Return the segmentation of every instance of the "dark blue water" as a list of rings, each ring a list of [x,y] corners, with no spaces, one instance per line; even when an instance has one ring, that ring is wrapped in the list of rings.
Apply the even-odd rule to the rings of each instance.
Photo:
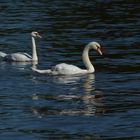
[[[96,41],[100,43],[103,49],[104,56],[100,57],[94,52],[89,53],[96,70],[95,74],[79,76],[50,76],[37,74],[31,71],[31,64],[0,62],[0,140],[37,140],[48,139],[57,140],[61,139],[106,140],[136,140],[140,139],[140,75],[140,33],[140,5],[139,1],[108,0],[104,1],[103,0],[87,1],[82,0],[72,1],[57,1],[59,0],[50,1],[40,0],[40,2],[36,1],[28,1],[0,0],[0,51],[8,53],[21,51],[26,52],[31,54],[31,42],[30,31],[37,31],[41,34],[43,38],[36,41],[39,60],[38,68],[42,69],[49,68],[57,63],[64,62],[76,65],[84,69],[81,57],[84,46],[91,41]]]

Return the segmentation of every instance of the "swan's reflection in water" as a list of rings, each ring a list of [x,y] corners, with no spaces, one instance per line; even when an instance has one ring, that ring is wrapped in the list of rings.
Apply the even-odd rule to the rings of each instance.
[[[64,87],[71,84],[71,88],[73,88],[73,94],[69,92],[64,95],[64,92],[63,94],[55,96],[51,96],[51,98],[47,98],[50,100],[56,101],[59,103],[54,103],[52,107],[46,107],[48,106],[42,107],[32,107],[32,109],[33,113],[39,117],[41,117],[44,115],[53,115],[51,114],[60,115],[86,115],[88,116],[93,115],[102,114],[105,112],[102,101],[102,92],[95,89],[95,75],[93,74],[87,74],[89,75],[75,76],[58,76],[53,77],[53,82],[61,84],[66,84]],[[47,99],[44,95],[44,97],[37,95],[33,95],[32,99],[37,101],[44,98],[45,99]],[[57,105],[62,103],[61,107],[59,109]],[[75,89],[75,86],[79,86],[77,87]],[[79,92],[80,90],[80,94]]]

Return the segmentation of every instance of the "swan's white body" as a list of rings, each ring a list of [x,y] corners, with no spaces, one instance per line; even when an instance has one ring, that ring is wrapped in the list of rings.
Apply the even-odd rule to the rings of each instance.
[[[35,38],[38,37],[42,37],[37,33],[39,32],[33,32],[31,33],[32,41],[32,56],[28,55],[30,54],[20,52],[16,53],[7,54],[2,52],[0,52],[0,58],[5,61],[18,62],[27,62],[34,61],[38,61],[37,53],[36,49]]]
[[[29,54],[25,53],[18,52],[18,53],[7,54],[3,59],[4,61],[8,61],[21,62],[25,62],[32,61],[32,58]],[[36,59],[36,61],[37,61],[37,60]]]
[[[67,64],[65,63],[60,63],[62,64],[58,64],[50,69],[46,70],[41,70],[34,68],[32,68],[32,70],[37,72],[40,73],[44,74],[59,75],[66,75],[79,74],[80,73],[81,74],[88,73],[88,71],[80,68],[76,66]]]
[[[65,63],[58,64],[55,66],[51,68],[53,69],[41,70],[34,68],[32,68],[33,71],[44,74],[60,75],[67,75],[78,74],[82,74],[93,73],[95,71],[94,67],[91,63],[89,57],[89,51],[90,49],[94,49],[94,50],[98,51],[99,54],[102,55],[102,53],[100,49],[100,45],[96,42],[92,42],[88,44],[85,48],[83,52],[82,59],[83,57],[83,61],[85,65],[86,69],[82,69],[76,66],[67,64]]]

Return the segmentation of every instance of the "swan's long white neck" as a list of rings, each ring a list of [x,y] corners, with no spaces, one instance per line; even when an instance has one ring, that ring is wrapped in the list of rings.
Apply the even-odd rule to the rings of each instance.
[[[87,45],[84,49],[82,56],[83,62],[85,66],[86,67],[88,72],[91,73],[95,71],[94,67],[91,63],[90,59],[89,58],[89,51],[91,48],[91,46]]]
[[[37,54],[35,41],[34,37],[32,37],[32,61],[38,61],[38,59]]]

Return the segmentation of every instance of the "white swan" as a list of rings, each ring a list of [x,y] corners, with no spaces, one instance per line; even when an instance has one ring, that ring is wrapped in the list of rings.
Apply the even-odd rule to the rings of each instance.
[[[0,58],[5,61],[16,62],[25,62],[36,61],[37,63],[38,60],[36,48],[35,39],[35,38],[39,37],[40,39],[41,37],[38,32],[33,32],[31,33],[32,41],[32,56],[28,55],[30,54],[20,52],[16,53],[7,54],[2,52],[0,52]]]
[[[90,42],[84,49],[82,57],[83,61],[83,62],[85,65],[86,69],[82,69],[76,66],[63,63],[59,64],[58,64],[54,67],[51,68],[53,69],[41,70],[40,70],[34,67],[32,67],[32,70],[38,73],[46,74],[59,75],[67,75],[78,74],[82,74],[93,73],[95,70],[93,65],[91,64],[88,53],[89,53],[89,50],[92,49],[96,50],[101,56],[102,54],[101,49],[99,48],[101,48],[99,44],[96,42]]]

